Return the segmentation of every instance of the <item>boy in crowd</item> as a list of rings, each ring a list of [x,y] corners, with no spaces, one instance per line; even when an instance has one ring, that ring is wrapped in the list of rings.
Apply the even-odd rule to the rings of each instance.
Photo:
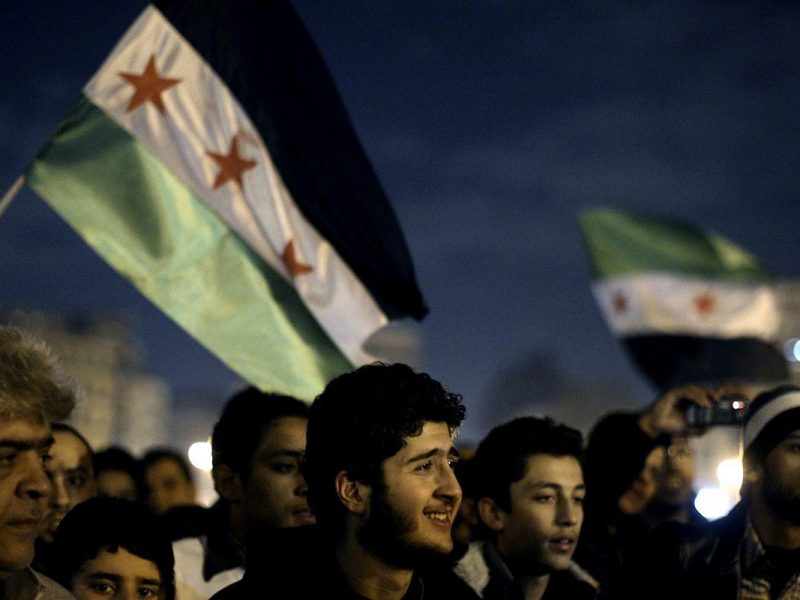
[[[192,479],[190,468],[183,456],[172,450],[165,448],[158,448],[147,451],[142,460],[142,467],[146,502],[156,514],[163,514],[172,508],[179,506],[190,506],[195,504],[196,498],[196,488]]]
[[[179,600],[206,599],[219,590],[241,579],[244,572],[244,552],[250,538],[272,537],[277,529],[313,523],[314,518],[307,501],[307,486],[299,468],[305,449],[308,406],[292,397],[265,393],[251,387],[240,392],[230,399],[214,429],[212,437],[213,480],[220,499],[210,510],[197,507],[177,507],[166,515],[174,542],[176,580]]]
[[[571,563],[582,525],[585,488],[582,470],[582,437],[579,432],[548,419],[524,417],[494,428],[478,447],[473,465],[473,473],[478,515],[488,533],[486,541],[473,542],[453,570],[465,581],[478,597],[488,600],[541,600],[594,598],[596,586]]]
[[[175,592],[171,544],[159,522],[147,507],[135,502],[109,497],[101,497],[88,500],[73,509],[64,519],[55,536],[46,565],[46,572],[74,594],[77,600],[129,600],[133,599],[174,600]]]

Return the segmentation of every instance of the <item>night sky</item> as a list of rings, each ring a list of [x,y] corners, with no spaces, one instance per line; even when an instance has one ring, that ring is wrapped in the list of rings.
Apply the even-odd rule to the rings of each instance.
[[[522,411],[545,411],[583,426],[612,405],[642,405],[653,394],[608,331],[590,294],[587,262],[575,219],[582,207],[603,206],[681,217],[731,238],[754,253],[780,278],[795,278],[800,271],[797,236],[800,213],[800,8],[791,3],[731,2],[532,2],[528,0],[350,1],[296,0],[292,1],[326,59],[364,145],[384,185],[404,229],[430,313],[419,327],[423,340],[422,368],[465,397],[470,411],[464,433],[475,439],[495,422]],[[195,388],[218,390],[220,404],[236,377],[146,302],[132,287],[96,257],[44,202],[26,189],[0,218],[0,306],[90,312],[124,309],[134,315],[152,372],[169,380],[177,391]],[[122,1],[13,1],[0,2],[0,188],[9,188],[76,99],[82,88],[145,3]]]

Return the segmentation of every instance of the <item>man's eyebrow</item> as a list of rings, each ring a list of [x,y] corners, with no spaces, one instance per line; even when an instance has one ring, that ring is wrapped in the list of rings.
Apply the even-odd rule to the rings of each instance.
[[[267,458],[270,459],[279,457],[298,458],[302,458],[304,454],[304,451],[297,450],[291,449],[279,449],[267,455]]]
[[[452,447],[446,452],[440,448],[434,448],[426,452],[413,456],[406,460],[406,464],[422,461],[437,456],[457,457],[461,455],[456,448]]]
[[[10,448],[18,451],[35,450],[39,450],[46,449],[53,445],[54,441],[54,437],[50,436],[39,440],[0,439],[0,448]]]
[[[118,583],[121,579],[120,575],[115,573],[100,571],[96,571],[88,574],[87,575],[88,578],[98,578],[107,579]]]
[[[566,489],[564,488],[568,487],[555,482],[545,480],[533,482],[524,487],[529,490],[546,488],[558,490]],[[585,485],[586,484],[582,483],[577,485],[572,488],[576,491],[585,491]]]

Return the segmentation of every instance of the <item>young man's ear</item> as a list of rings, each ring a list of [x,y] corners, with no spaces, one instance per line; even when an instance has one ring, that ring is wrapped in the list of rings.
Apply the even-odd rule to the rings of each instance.
[[[484,524],[496,533],[502,532],[506,528],[507,513],[500,507],[496,503],[492,498],[486,497],[482,497],[477,502],[478,515]]]
[[[750,485],[758,483],[761,479],[763,475],[763,468],[760,459],[754,455],[746,453],[743,462],[743,483]]]
[[[241,501],[243,494],[243,483],[240,475],[224,464],[214,466],[212,470],[212,475],[215,489],[220,496],[230,503],[235,503]]]
[[[369,486],[352,478],[347,471],[342,471],[337,474],[335,481],[336,491],[340,501],[349,512],[359,515],[366,513],[368,503],[370,490]]]

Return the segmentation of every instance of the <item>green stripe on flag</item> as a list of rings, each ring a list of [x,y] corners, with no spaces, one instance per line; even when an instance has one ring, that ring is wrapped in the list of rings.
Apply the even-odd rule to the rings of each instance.
[[[772,278],[752,255],[716,234],[700,231],[688,223],[676,219],[654,218],[628,214],[605,209],[584,210],[578,218],[590,257],[595,278],[604,279],[625,275],[649,273],[673,273],[692,277],[739,283],[771,282]]]
[[[27,174],[29,185],[43,198],[113,267],[130,280],[144,295],[240,375],[256,386],[309,400],[319,393],[330,378],[352,368],[305,308],[295,290],[261,260],[148,151],[85,98],[80,101],[30,167]]]

